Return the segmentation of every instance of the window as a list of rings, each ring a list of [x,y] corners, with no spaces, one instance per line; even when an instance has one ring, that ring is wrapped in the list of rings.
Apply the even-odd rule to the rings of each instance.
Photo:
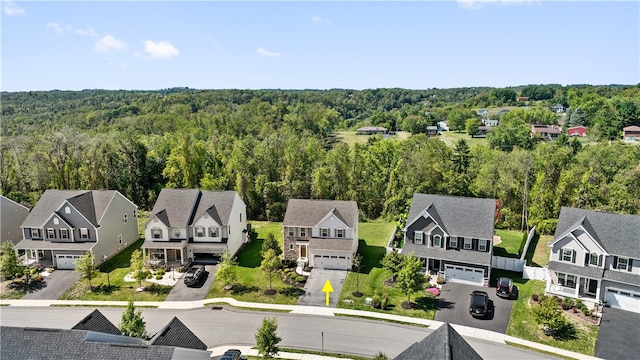
[[[66,214],[70,214],[71,212],[70,207],[68,206],[66,206],[64,210]]]
[[[629,266],[629,259],[627,258],[618,258],[617,265],[617,269],[620,270],[628,271],[630,270],[628,264]]]
[[[423,244],[423,232],[421,231],[415,231],[414,234],[414,243],[417,244]]]
[[[336,229],[336,237],[339,238],[343,238],[344,236],[344,229],[340,228]]]
[[[478,242],[478,250],[484,252],[486,252],[487,248],[487,241],[482,239],[479,239]]]
[[[152,228],[154,229],[151,229],[152,238],[155,239],[161,239],[162,237],[162,229],[156,228]]]
[[[53,224],[55,225],[59,225],[59,219],[57,218],[53,218]]]
[[[118,238],[118,243],[121,244],[122,244],[122,234],[119,234],[117,238]]]
[[[457,248],[458,246],[457,237],[451,237],[449,243],[449,247],[452,248]]]
[[[472,249],[472,239],[470,238],[465,238],[464,241],[464,246],[463,244],[464,249]]]
[[[300,235],[301,237],[305,237],[307,236],[306,233],[306,228],[300,228]]]
[[[52,228],[47,228],[47,238],[50,239],[55,239],[55,230]]]
[[[39,236],[39,229],[35,228],[31,228],[31,237],[34,238],[38,238]]]
[[[67,239],[69,238],[68,233],[68,229],[60,229],[60,238],[63,239]]]
[[[241,214],[240,212],[239,217],[240,222],[242,222],[242,212]]]
[[[323,237],[328,237],[329,235],[329,229],[327,228],[321,228],[320,231],[320,236]]]
[[[442,239],[440,235],[434,235],[433,238],[433,247],[441,247],[441,241]]]
[[[218,228],[216,227],[209,227],[209,237],[218,237]]]
[[[123,216],[123,222],[126,223],[128,222],[128,215],[125,213]]]
[[[293,227],[289,227],[288,230],[288,236],[292,237],[295,236],[295,229]]]
[[[195,227],[196,237],[204,237],[204,232],[205,234],[204,227]]]
[[[291,243],[289,245],[289,250],[294,250],[294,245],[295,244]]]
[[[79,229],[80,233],[80,238],[83,239],[89,239],[89,233],[87,228],[81,228]]]
[[[598,266],[598,263],[599,257],[597,253],[591,253],[589,257],[589,265]]]
[[[573,275],[562,273],[557,273],[558,281],[558,285],[559,283],[562,287],[563,286],[571,288],[575,288],[576,285],[575,280],[575,276]]]
[[[561,252],[561,259],[562,261],[573,262],[574,260],[574,250],[570,249],[562,249]]]
[[[134,209],[133,212],[133,217],[136,218],[137,218],[137,209]]]

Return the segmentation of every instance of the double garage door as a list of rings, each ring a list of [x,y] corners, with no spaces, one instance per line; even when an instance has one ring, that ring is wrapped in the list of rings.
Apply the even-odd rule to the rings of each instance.
[[[346,256],[326,255],[314,255],[314,268],[329,269],[348,270],[348,260]]]
[[[609,305],[611,307],[633,312],[640,313],[640,293],[635,293],[630,291],[607,287],[605,295],[605,300]]]
[[[449,282],[454,282],[463,283],[482,286],[484,283],[484,270],[482,269],[461,266],[453,265],[445,265],[445,280]]]
[[[75,263],[80,257],[81,259],[81,255],[56,255],[56,259],[57,269],[75,269]]]

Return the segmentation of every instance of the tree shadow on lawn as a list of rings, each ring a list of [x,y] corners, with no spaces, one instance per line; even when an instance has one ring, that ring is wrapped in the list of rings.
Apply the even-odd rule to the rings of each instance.
[[[259,290],[261,289],[256,286],[244,284],[234,284],[232,288],[231,293],[234,295],[239,295],[261,291]]]
[[[439,305],[439,299],[434,297],[428,296],[420,296],[422,297],[417,297],[413,303],[412,304],[413,309],[416,310],[421,310],[427,312],[431,311],[435,311],[437,306]]]
[[[239,266],[251,268],[256,268],[260,267],[262,259],[261,250],[262,249],[263,239],[257,239],[242,247],[239,251],[236,257]]]
[[[147,292],[153,293],[155,295],[168,295],[170,292],[172,288],[171,286],[167,286],[155,284],[153,284],[149,286],[144,288],[144,291]]]
[[[366,274],[370,273],[373,268],[380,268],[382,267],[380,263],[386,253],[386,249],[384,247],[376,246],[369,246],[363,239],[359,239],[358,253],[362,255],[363,258],[360,273],[364,273]]]
[[[278,291],[282,294],[288,297],[294,297],[296,298],[301,296],[305,294],[305,290],[296,287],[290,286],[285,288]]]

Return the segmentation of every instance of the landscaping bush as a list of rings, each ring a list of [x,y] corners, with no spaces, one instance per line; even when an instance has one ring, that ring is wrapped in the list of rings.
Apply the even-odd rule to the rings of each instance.
[[[583,304],[583,303],[581,299],[576,299],[575,302],[575,306],[580,309],[582,308]]]
[[[372,306],[375,308],[380,308],[381,304],[381,298],[376,292],[372,298]]]
[[[158,274],[158,272],[155,276],[155,279],[158,280],[162,280],[163,276],[163,274]]]
[[[297,280],[295,279],[299,276],[298,274],[294,272],[290,272],[288,275],[289,279],[293,280]]]
[[[386,293],[382,295],[380,299],[380,309],[385,309],[388,303],[389,299],[387,294]]]
[[[161,277],[165,274],[165,270],[162,268],[161,268],[157,270],[155,274],[157,275],[155,276],[159,276]]]
[[[181,265],[182,266],[178,266],[176,269],[177,272],[184,273],[185,271],[185,267]]]
[[[436,282],[441,285],[445,283],[445,281],[444,277],[440,276],[438,276]]]
[[[295,277],[295,281],[299,283],[303,283],[306,282],[306,277],[302,276],[303,275],[299,275]]]
[[[585,304],[582,304],[581,308],[580,308],[584,315],[586,316],[590,316],[590,311]]]
[[[573,298],[571,298],[567,297],[566,299],[565,297],[562,303],[562,307],[564,310],[568,310],[574,307],[574,302]]]
[[[430,294],[436,297],[440,295],[440,290],[438,288],[434,287],[431,287],[426,289],[427,294]]]

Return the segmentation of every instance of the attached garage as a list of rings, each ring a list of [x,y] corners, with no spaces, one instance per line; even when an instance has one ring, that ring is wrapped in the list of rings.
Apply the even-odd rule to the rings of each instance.
[[[75,263],[80,257],[81,259],[81,255],[56,255],[56,259],[57,269],[71,269],[71,270],[75,269]]]
[[[464,283],[474,285],[483,286],[484,282],[484,270],[482,269],[462,266],[454,265],[445,265],[445,281],[451,282]]]
[[[314,261],[313,268],[327,269],[348,270],[349,260],[347,256],[341,255],[314,255]]]
[[[640,313],[640,293],[632,292],[627,290],[623,290],[609,287],[606,287],[605,300],[610,307],[633,312]]]

